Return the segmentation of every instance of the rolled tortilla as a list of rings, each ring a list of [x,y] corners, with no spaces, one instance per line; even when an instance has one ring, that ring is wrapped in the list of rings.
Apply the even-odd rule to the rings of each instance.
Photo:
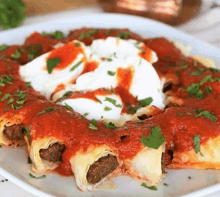
[[[87,151],[79,151],[72,157],[70,161],[72,168],[72,170],[75,176],[77,185],[82,191],[92,191],[102,189],[100,190],[107,189],[113,189],[115,188],[115,184],[111,184],[113,183],[107,181],[110,177],[115,176],[120,174],[120,168],[122,164],[122,162],[118,159],[118,155],[116,149],[113,148],[105,145],[102,145],[98,147],[91,145],[88,149]],[[104,177],[98,182],[93,184],[88,182],[87,176],[91,166],[101,158],[105,158],[110,155],[116,157],[118,164],[118,166],[111,172]],[[111,166],[111,163],[109,163],[102,167],[104,168],[107,166]],[[102,171],[102,172],[107,169],[102,169],[98,172]]]
[[[164,144],[157,149],[150,148],[143,146],[143,148],[136,155],[136,156],[131,159],[126,159],[124,162],[126,169],[126,174],[127,174],[134,178],[138,181],[146,183],[149,186],[155,185],[159,184],[163,177],[162,160],[162,155],[165,150],[165,148]]]
[[[41,158],[40,154],[40,150],[44,149],[48,149],[51,146],[56,143],[63,144],[63,141],[60,141],[60,140],[53,137],[45,137],[45,138],[33,140],[30,147],[29,148],[29,152],[30,158],[32,162],[32,166],[31,167],[32,171],[36,172],[37,173],[42,173],[49,172],[55,169],[61,162],[59,161],[55,162],[53,161],[49,161]]]
[[[19,125],[23,127],[22,123],[23,121],[23,116],[21,115],[15,115],[10,117],[8,116],[2,116],[0,119],[0,145],[4,147],[5,146],[10,146],[15,147],[25,145],[25,141],[24,138],[20,138],[16,139],[15,134],[14,135],[12,130],[11,134],[13,136],[12,139],[11,139],[5,135],[4,131],[6,127],[10,127],[14,125]],[[23,129],[25,129],[24,127]]]
[[[220,150],[219,146],[220,140],[220,136],[217,137],[213,139],[209,139],[206,143],[200,145],[200,150],[202,154],[198,153],[196,154],[194,149],[190,150],[191,151],[179,152],[173,152],[173,156],[172,163],[166,167],[176,169],[186,168],[205,169],[213,169],[220,170]]]

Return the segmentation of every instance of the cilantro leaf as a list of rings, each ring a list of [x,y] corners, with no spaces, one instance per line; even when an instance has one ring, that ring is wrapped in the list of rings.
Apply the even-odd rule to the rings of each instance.
[[[203,156],[203,155],[200,150],[200,135],[195,135],[193,139],[193,143],[196,154],[199,152],[200,152],[200,155]]]
[[[141,108],[142,107],[133,107],[129,108],[129,109],[127,113],[128,114],[132,114],[136,112],[137,110]]]
[[[56,31],[51,33],[43,32],[42,35],[46,37],[58,39],[59,40],[64,38],[64,35],[62,31],[57,31],[59,30]]]
[[[148,133],[148,140],[143,134],[140,140],[144,145],[150,148],[157,149],[165,142],[166,138],[166,136],[162,136],[161,129],[158,126],[154,127],[151,131],[151,133]]]
[[[5,101],[6,100],[10,97],[11,97],[11,94],[10,93],[6,93],[1,99],[1,101]]]
[[[92,36],[97,33],[98,33],[99,30],[97,29],[96,29],[89,31],[90,32],[81,33],[78,39],[81,40]]]
[[[104,109],[104,111],[108,111],[113,110],[111,108],[106,106]]]
[[[57,66],[60,62],[60,58],[58,57],[54,58],[52,58],[47,60],[47,69],[49,74],[52,73],[53,68]]]
[[[11,57],[14,59],[19,59],[21,57],[21,53],[17,50],[12,54],[11,53]]]

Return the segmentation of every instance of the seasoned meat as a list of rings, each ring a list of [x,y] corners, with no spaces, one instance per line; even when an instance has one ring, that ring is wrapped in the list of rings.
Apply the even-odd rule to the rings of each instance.
[[[22,140],[24,137],[24,135],[25,129],[23,124],[15,124],[11,126],[4,126],[3,134],[5,135],[7,139],[14,141]]]
[[[87,175],[87,181],[92,184],[98,183],[101,179],[105,177],[112,172],[117,168],[119,164],[115,156],[109,155],[106,156],[101,158],[92,164],[89,169]]]
[[[62,144],[56,143],[51,145],[46,149],[40,149],[40,157],[45,160],[52,162],[57,162],[62,161],[62,155],[66,148],[64,144]]]

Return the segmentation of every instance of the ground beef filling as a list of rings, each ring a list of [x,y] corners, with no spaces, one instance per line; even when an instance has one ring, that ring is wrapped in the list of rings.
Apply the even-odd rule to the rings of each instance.
[[[116,157],[112,155],[108,155],[106,156],[101,158],[92,164],[89,169],[87,175],[87,180],[90,184],[94,184],[100,182],[102,178],[106,177],[108,175],[116,169],[119,165],[119,164]]]
[[[61,162],[62,160],[62,155],[66,148],[64,144],[55,143],[51,145],[46,149],[40,149],[40,157],[45,160],[52,162]]]
[[[17,141],[24,140],[24,137],[25,129],[23,124],[15,124],[11,126],[4,126],[3,134],[4,134],[7,139],[13,141]]]

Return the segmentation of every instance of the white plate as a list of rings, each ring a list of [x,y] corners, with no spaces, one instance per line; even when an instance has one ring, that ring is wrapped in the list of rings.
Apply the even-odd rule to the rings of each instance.
[[[162,184],[159,186],[157,191],[152,191],[143,187],[132,179],[128,177],[122,176],[112,179],[118,185],[117,189],[110,191],[81,192],[77,189],[73,177],[63,177],[52,173],[47,175],[46,179],[33,179],[29,177],[30,167],[27,162],[27,156],[24,149],[15,150],[13,149],[6,149],[0,148],[0,174],[8,178],[13,182],[23,188],[36,195],[41,196],[109,196],[175,196],[179,195],[192,196],[202,196],[220,190],[220,185],[218,180],[220,180],[220,172],[208,170],[169,170],[165,178],[162,183],[166,183],[170,185],[167,187]],[[115,14],[94,14],[96,15],[91,15],[75,17],[52,21],[6,31],[0,33],[0,44],[4,43],[9,44],[19,44],[23,43],[24,39],[34,31],[48,31],[61,30],[67,34],[69,30],[79,28],[83,26],[92,27],[104,27],[127,28],[145,37],[156,37],[163,36],[170,39],[179,41],[193,47],[192,54],[200,55],[208,57],[214,61],[215,63],[220,65],[220,50],[212,46],[175,29],[167,25],[151,20],[139,17]],[[187,176],[192,176],[190,181]]]

